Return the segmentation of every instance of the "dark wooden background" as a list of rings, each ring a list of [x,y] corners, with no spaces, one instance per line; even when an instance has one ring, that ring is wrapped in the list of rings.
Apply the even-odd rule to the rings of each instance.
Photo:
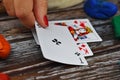
[[[107,20],[103,20],[93,19],[86,15],[83,10],[83,4],[79,4],[79,5],[73,7],[60,10],[52,10],[48,12],[48,16],[49,20],[58,20],[65,19],[88,18],[91,22],[94,27],[103,40],[102,42],[98,42],[88,43],[94,54],[94,56],[86,58],[89,64],[88,66],[72,66],[58,63],[47,60],[43,58],[41,51],[38,45],[37,46],[30,30],[24,27],[17,18],[7,16],[7,14],[5,13],[1,13],[0,16],[0,33],[4,35],[5,37],[10,43],[12,47],[11,53],[7,60],[0,60],[0,72],[4,72],[11,76],[11,80],[120,80],[120,40],[115,39],[114,36],[114,29],[111,23],[111,18]],[[119,10],[116,15],[120,15],[120,0],[109,0],[113,2],[118,6]]]

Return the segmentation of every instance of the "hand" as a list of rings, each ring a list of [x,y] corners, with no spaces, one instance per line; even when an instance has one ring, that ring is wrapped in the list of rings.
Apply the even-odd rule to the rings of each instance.
[[[23,24],[29,28],[32,28],[34,26],[35,20],[43,27],[44,27],[44,28],[48,26],[47,11],[47,0],[3,0],[3,3],[7,12],[10,16],[15,16],[20,19]]]

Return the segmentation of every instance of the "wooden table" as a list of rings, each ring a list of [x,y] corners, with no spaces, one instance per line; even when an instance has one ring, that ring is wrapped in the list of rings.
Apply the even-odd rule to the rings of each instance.
[[[89,43],[90,47],[92,50],[94,54],[94,56],[86,58],[89,64],[88,66],[72,66],[58,63],[44,59],[42,55],[41,51],[38,45],[37,46],[30,30],[26,28],[22,25],[18,19],[11,17],[10,17],[5,14],[0,14],[0,33],[4,35],[5,37],[10,43],[12,47],[11,53],[8,59],[4,60],[0,60],[0,72],[4,72],[11,76],[11,80],[120,80],[120,40],[118,40],[114,38],[113,27],[111,23],[111,19],[105,20],[101,20],[93,19],[89,17],[84,13],[83,9],[83,5],[80,5],[61,10],[56,10],[50,11],[48,12],[48,16],[49,20],[57,20],[66,19],[85,18],[89,18],[89,19],[96,30],[103,40],[102,42],[97,42]],[[118,0],[110,0],[115,2],[114,3],[118,5],[119,9],[118,13],[116,15],[120,14],[120,1]]]

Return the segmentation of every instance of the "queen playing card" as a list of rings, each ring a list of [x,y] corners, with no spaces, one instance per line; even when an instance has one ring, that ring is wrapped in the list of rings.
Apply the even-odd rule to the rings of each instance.
[[[57,21],[55,22],[54,20],[54,22],[57,28],[57,26],[60,26],[67,27],[69,31],[73,37],[77,44],[78,43],[89,42],[93,42],[102,41],[102,40],[93,27],[88,19],[76,19],[72,20],[65,20]]]

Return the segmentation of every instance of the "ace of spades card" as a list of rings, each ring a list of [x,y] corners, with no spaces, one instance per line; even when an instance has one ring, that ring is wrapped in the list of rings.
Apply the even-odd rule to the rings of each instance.
[[[55,23],[51,21],[50,23],[49,21],[49,25],[51,25],[47,28],[46,29],[42,28],[36,23],[35,24],[36,31],[38,39],[38,43],[39,43],[44,57],[47,59],[58,62],[66,64],[75,65],[88,65],[88,64],[83,54],[78,51],[80,51],[74,40],[67,27],[55,27],[57,26],[53,24]]]

